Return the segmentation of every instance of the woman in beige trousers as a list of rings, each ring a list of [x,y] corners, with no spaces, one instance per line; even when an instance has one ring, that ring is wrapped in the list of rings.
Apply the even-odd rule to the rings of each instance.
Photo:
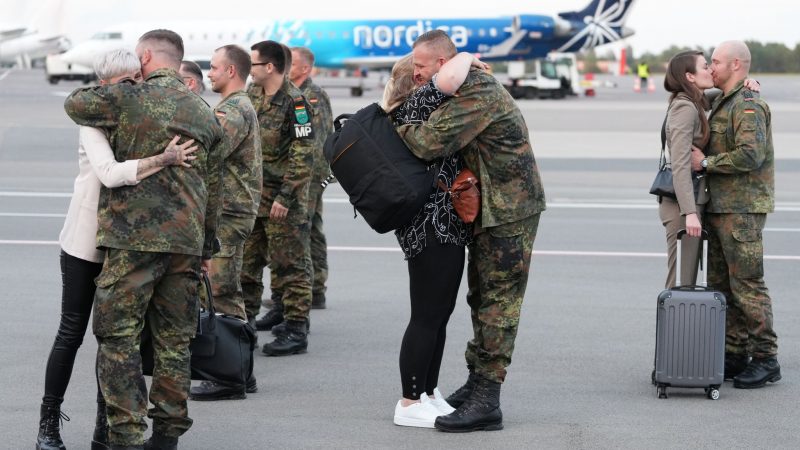
[[[708,199],[704,177],[691,171],[691,154],[692,146],[703,149],[709,140],[709,127],[706,115],[709,105],[703,91],[713,87],[711,71],[701,51],[687,51],[675,55],[669,62],[664,84],[666,90],[671,93],[666,122],[666,133],[668,149],[668,161],[672,167],[674,189],[677,198],[659,197],[659,214],[666,231],[668,258],[668,271],[665,288],[676,286],[677,236],[678,230],[685,229],[688,234],[681,240],[681,264],[680,285],[696,284],[701,244],[700,236],[702,228],[701,219],[704,206]],[[694,192],[693,179],[700,176],[698,193]]]

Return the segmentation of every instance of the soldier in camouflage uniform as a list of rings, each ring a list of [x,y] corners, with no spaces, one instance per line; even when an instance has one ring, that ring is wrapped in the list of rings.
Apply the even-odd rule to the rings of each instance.
[[[253,83],[247,92],[256,110],[260,124],[263,176],[261,200],[255,226],[245,245],[243,266],[241,280],[248,317],[254,316],[259,311],[263,289],[263,269],[269,263],[271,273],[275,274],[272,290],[281,293],[281,299],[263,318],[256,322],[258,329],[269,329],[286,319],[286,332],[278,335],[274,342],[265,344],[262,351],[269,356],[279,356],[305,352],[307,348],[307,326],[311,301],[311,266],[309,240],[308,194],[314,160],[313,146],[315,138],[311,117],[311,109],[299,90],[284,77],[288,59],[280,43],[272,41],[264,41],[251,46]]]
[[[324,309],[326,305],[326,283],[328,275],[327,254],[327,243],[323,228],[323,202],[322,198],[326,183],[331,173],[330,167],[323,155],[323,147],[326,139],[333,131],[333,122],[332,111],[329,98],[326,92],[311,80],[310,75],[314,65],[314,55],[310,50],[304,47],[295,47],[291,49],[292,63],[289,78],[301,91],[311,107],[315,137],[315,153],[314,166],[309,191],[310,239],[311,258],[313,267],[312,298],[312,309]]]
[[[189,342],[196,332],[198,312],[197,295],[201,265],[211,258],[221,204],[218,148],[222,130],[208,105],[186,88],[177,72],[184,51],[181,37],[169,30],[155,30],[142,35],[136,48],[145,81],[138,85],[120,84],[75,90],[65,101],[65,110],[77,124],[109,129],[111,144],[117,161],[147,157],[159,153],[177,132],[193,140],[199,147],[191,168],[167,168],[136,185],[101,190],[98,213],[98,246],[106,249],[106,259],[97,283],[93,315],[93,330],[98,340],[97,370],[100,386],[107,404],[110,444],[142,449],[146,415],[153,419],[153,435],[146,445],[150,448],[176,448],[178,439],[193,424],[186,411],[190,382]],[[146,319],[153,338],[154,352],[154,374],[149,398],[154,407],[147,411],[147,391],[142,372],[139,341]]]
[[[474,337],[467,345],[466,360],[470,374],[467,383],[446,400],[458,410],[449,415],[437,417],[435,427],[444,431],[467,431],[502,428],[502,415],[499,405],[500,384],[504,381],[513,350],[540,213],[545,210],[545,196],[530,142],[528,130],[520,111],[503,86],[490,75],[473,68],[454,97],[433,113],[425,124],[401,126],[398,131],[414,154],[429,161],[461,150],[467,165],[481,181],[481,212],[475,223],[475,237],[469,248],[467,301],[471,309]],[[456,54],[455,47],[444,32],[435,30],[424,34],[415,43],[413,52],[416,83],[427,82],[443,63]]]
[[[693,170],[706,170],[710,200],[706,211],[709,236],[708,284],[725,294],[727,301],[725,379],[733,379],[735,388],[757,388],[781,379],[780,366],[777,360],[777,337],[774,330],[771,300],[763,276],[763,245],[762,236],[767,214],[774,210],[774,156],[771,127],[771,114],[768,105],[755,94],[743,86],[750,64],[750,53],[744,42],[728,41],[717,47],[712,56],[712,74],[715,85],[724,92],[713,103],[709,119],[711,134],[706,156],[696,150],[692,154]]]
[[[211,59],[211,69],[208,76],[211,81],[213,91],[221,94],[224,99],[213,109],[224,133],[220,149],[223,160],[222,186],[223,194],[222,206],[223,210],[217,234],[220,241],[220,250],[211,261],[209,274],[216,311],[246,320],[247,316],[245,309],[240,279],[244,246],[247,237],[251,234],[260,202],[262,182],[262,155],[258,119],[254,108],[244,89],[251,67],[250,54],[234,44],[217,49]],[[241,399],[258,390],[255,378],[252,374],[246,386],[232,386],[206,381],[191,389],[190,395],[193,400]]]

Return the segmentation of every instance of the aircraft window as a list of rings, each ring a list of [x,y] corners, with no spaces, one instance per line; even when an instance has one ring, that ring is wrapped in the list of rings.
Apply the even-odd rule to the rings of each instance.
[[[473,35],[473,31],[472,29],[468,29],[468,33],[467,31],[468,37],[472,37]]]
[[[480,37],[484,37],[485,35],[485,30],[481,28],[482,29],[479,29],[478,33]]]
[[[109,39],[122,39],[122,33],[118,32],[111,32],[113,33],[109,33]]]
[[[189,34],[188,36],[188,40],[192,40],[194,39],[194,35],[193,34]]]
[[[491,37],[496,37],[498,33],[497,34],[497,29],[493,27],[494,28],[491,28],[489,32]]]
[[[206,40],[208,40],[208,34],[206,33],[203,34],[203,39]]]
[[[331,39],[335,39],[336,37],[336,33],[333,31],[332,30],[329,34],[329,35]]]
[[[323,33],[321,31],[317,31],[315,34],[317,39],[322,39],[323,37]]]
[[[232,33],[232,40],[236,40],[237,39],[237,35],[234,31],[234,33]]]
[[[223,33],[219,33],[218,38],[220,40],[222,40],[224,38],[224,34]]]
[[[122,33],[118,32],[101,32],[94,35],[93,35],[91,39],[96,40],[105,40],[118,39],[122,39]]]
[[[350,36],[349,32],[345,31],[344,33],[343,31],[343,37],[346,39],[348,39]]]

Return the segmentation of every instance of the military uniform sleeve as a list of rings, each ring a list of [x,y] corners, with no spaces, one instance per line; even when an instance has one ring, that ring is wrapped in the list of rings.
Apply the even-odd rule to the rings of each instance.
[[[208,197],[206,209],[204,228],[205,232],[202,254],[202,259],[210,259],[219,249],[219,245],[216,234],[217,227],[221,217],[223,201],[222,192],[223,156],[222,129],[217,125],[216,130],[217,141],[209,148],[207,181]]]
[[[466,83],[459,92],[458,96],[451,98],[430,115],[429,120],[423,124],[413,125],[405,125],[398,127],[397,131],[414,154],[425,160],[432,160],[452,154],[465,147],[491,124],[493,117],[493,105],[499,103],[495,101],[495,91],[489,83],[480,80],[476,82]]]
[[[765,160],[767,153],[767,125],[769,118],[765,105],[756,99],[737,103],[731,112],[732,116],[732,125],[734,129],[734,150],[708,157],[708,172],[713,173],[732,174],[749,172],[760,168]]]
[[[325,91],[321,91],[320,96],[320,102],[323,104],[320,110],[323,116],[321,122],[323,123],[323,127],[321,131],[323,134],[324,138],[326,138],[333,133],[334,126],[333,125],[333,121],[332,110],[329,97]]]
[[[119,84],[76,89],[65,101],[64,107],[67,114],[76,124],[100,128],[114,128],[118,123],[120,113],[118,105],[123,95],[124,91],[132,87],[126,83]]]
[[[679,204],[681,214],[685,215],[696,212],[694,192],[692,181],[691,160],[691,152],[695,121],[699,119],[696,107],[687,101],[676,100],[668,114],[668,127],[670,142],[669,154],[677,200]]]
[[[244,118],[236,108],[220,108],[215,111],[215,115],[221,126],[222,130],[222,138],[219,146],[222,161],[226,160],[240,145],[248,136],[249,128],[245,122]]]
[[[314,159],[314,150],[315,136],[310,115],[310,108],[304,99],[294,99],[289,105],[290,110],[287,111],[288,132],[290,136],[290,147],[288,157],[288,167],[283,177],[282,183],[275,201],[287,208],[291,209],[299,199],[303,199],[307,197],[302,190],[307,190],[310,183]]]

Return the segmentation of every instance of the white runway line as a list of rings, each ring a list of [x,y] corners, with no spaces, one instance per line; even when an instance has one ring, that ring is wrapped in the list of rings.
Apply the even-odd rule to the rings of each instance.
[[[15,213],[0,213],[0,217],[20,217],[41,218],[65,218],[67,214],[45,213]]]
[[[67,198],[72,196],[72,193],[58,192],[35,192],[13,191],[0,191],[0,197],[32,197],[55,198]]]
[[[0,81],[1,81],[5,78],[11,73],[12,69],[9,69],[7,70],[1,74],[0,75]]]
[[[613,252],[591,251],[568,251],[546,250],[534,250],[533,256],[556,256],[579,257],[599,257],[622,258],[666,258],[666,253],[648,252]],[[392,247],[369,247],[347,246],[329,246],[327,251],[338,252],[360,252],[383,253],[396,253],[402,251],[398,248]],[[0,245],[59,245],[59,241],[27,240],[0,240]],[[786,255],[765,255],[764,260],[793,261],[800,261],[800,256]]]

